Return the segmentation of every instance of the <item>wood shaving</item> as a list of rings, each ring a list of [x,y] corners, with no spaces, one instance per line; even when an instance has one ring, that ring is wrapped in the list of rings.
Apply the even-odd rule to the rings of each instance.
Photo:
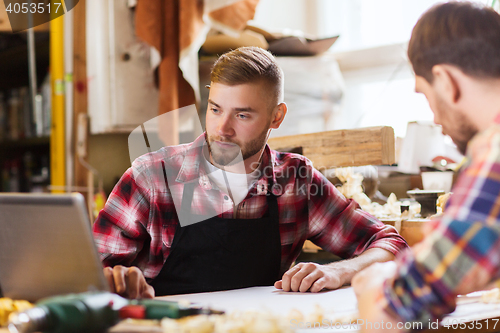
[[[287,316],[274,314],[269,311],[243,311],[220,315],[202,315],[187,317],[175,320],[168,318],[161,319],[161,326],[164,333],[291,333],[295,331],[292,323],[310,324],[329,325],[333,327],[336,325],[347,325],[357,322],[359,315],[356,313],[327,315],[324,309],[320,306],[316,305],[313,311],[307,315],[296,309],[291,309]]]
[[[342,186],[337,186],[337,189],[347,198],[351,198],[357,202],[363,210],[378,218],[399,218],[410,219],[420,212],[419,205],[410,205],[409,210],[401,214],[401,203],[397,198],[395,194],[391,193],[388,198],[387,203],[383,205],[371,201],[371,199],[364,193],[362,184],[363,180],[363,176],[359,173],[354,172],[351,167],[344,168],[335,168],[335,176],[343,183]]]
[[[444,213],[445,207],[447,202],[451,196],[453,194],[450,192],[448,192],[438,197],[436,207],[437,205],[437,213]]]
[[[246,311],[222,315],[201,315],[183,318],[176,320],[168,318],[162,318],[161,325],[165,333],[285,333],[292,332],[289,320],[284,317],[274,315],[268,312],[254,311]]]

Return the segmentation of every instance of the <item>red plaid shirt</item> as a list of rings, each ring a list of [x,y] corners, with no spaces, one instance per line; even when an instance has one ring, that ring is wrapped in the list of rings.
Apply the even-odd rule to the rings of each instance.
[[[193,143],[163,148],[136,159],[114,188],[105,206],[94,223],[93,231],[95,240],[104,265],[111,266],[119,264],[127,266],[134,265],[139,267],[147,278],[153,278],[158,274],[169,255],[175,232],[179,225],[178,211],[185,183],[197,182],[191,205],[191,211],[195,214],[244,219],[260,218],[266,214],[268,209],[267,201],[268,191],[272,191],[277,197],[279,213],[279,226],[281,238],[281,272],[285,272],[297,258],[306,239],[342,258],[351,258],[370,248],[382,248],[394,254],[407,247],[406,243],[393,227],[385,225],[361,209],[355,201],[346,199],[321,173],[314,168],[308,159],[300,155],[274,151],[266,146],[259,169],[262,174],[250,189],[245,199],[234,209],[231,199],[211,182],[204,167],[202,152],[206,140],[202,134]],[[275,186],[268,189],[270,178]],[[168,186],[165,181],[165,169],[167,174]]]

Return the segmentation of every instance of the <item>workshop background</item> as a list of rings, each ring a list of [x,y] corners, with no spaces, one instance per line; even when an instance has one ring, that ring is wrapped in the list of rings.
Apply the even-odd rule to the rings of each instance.
[[[331,135],[331,145],[343,148],[337,137],[341,130],[361,130],[347,133],[360,142],[377,136],[381,153],[375,165],[362,155],[355,161],[321,165],[325,174],[346,195],[361,201],[362,207],[402,231],[402,220],[413,228],[415,219],[425,219],[420,196],[436,201],[437,195],[449,192],[462,158],[452,143],[433,122],[433,115],[424,96],[414,92],[414,75],[405,55],[412,28],[421,14],[438,1],[430,0],[150,0],[79,0],[74,7],[58,18],[28,31],[14,33],[4,3],[0,0],[0,190],[6,192],[82,192],[87,199],[90,214],[95,215],[118,180],[134,158],[146,152],[140,131],[142,125],[155,137],[152,147],[192,141],[203,128],[210,69],[217,55],[240,46],[254,45],[269,49],[276,57],[285,74],[285,100],[289,111],[280,129],[273,132],[274,148],[279,146],[279,136],[296,136],[300,150],[308,157],[300,135],[315,133],[320,137]],[[498,9],[500,5],[496,0],[478,1]],[[439,205],[430,209],[430,214],[439,213]],[[319,146],[314,148],[325,152],[332,147]],[[333,152],[336,159],[342,159],[338,152]],[[354,150],[363,148],[347,145]]]

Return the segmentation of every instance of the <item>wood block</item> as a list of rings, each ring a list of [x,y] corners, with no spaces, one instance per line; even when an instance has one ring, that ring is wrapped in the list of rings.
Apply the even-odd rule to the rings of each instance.
[[[278,137],[269,139],[268,142],[272,149],[280,151],[289,151],[293,149],[301,148],[304,155],[312,161],[315,168],[322,169],[336,167],[391,164],[395,163],[395,139],[393,127],[383,126],[377,127],[364,128],[345,130],[338,130],[299,135]]]
[[[406,241],[410,247],[422,241],[425,236],[425,225],[431,221],[428,219],[416,219],[404,220],[393,218],[395,219],[379,219],[385,224],[394,226],[399,233]]]
[[[424,232],[425,232],[424,226],[431,221],[427,219],[415,220],[403,220],[401,223],[401,227],[400,234],[407,242],[410,247],[420,242],[425,236]]]
[[[77,150],[77,131],[79,114],[88,114],[88,106],[86,56],[86,0],[80,0],[78,4],[73,10],[74,27],[73,34],[74,41],[73,46],[73,59],[74,65],[73,74],[74,92],[73,90],[74,98],[73,123],[72,130],[74,146],[73,149]],[[76,153],[73,157],[74,169],[74,185],[78,187],[87,187],[89,184],[89,175],[90,173],[84,165],[82,165]],[[87,204],[91,203],[91,197],[86,193],[81,193],[87,196]],[[86,145],[84,154],[88,156],[88,145]]]

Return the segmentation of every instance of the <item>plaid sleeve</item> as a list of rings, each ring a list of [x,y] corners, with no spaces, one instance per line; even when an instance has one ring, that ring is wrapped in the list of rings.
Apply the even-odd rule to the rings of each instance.
[[[398,274],[393,284],[386,286],[385,291],[389,309],[406,321],[420,321],[424,323],[437,319],[453,311],[456,305],[455,298],[457,294],[481,289],[492,279],[500,277],[500,225],[499,221],[500,199],[500,130],[497,134],[483,136],[473,141],[469,148],[472,152],[471,159],[472,163],[462,172],[453,190],[453,194],[444,214],[431,234],[415,249],[414,254],[408,253],[400,259]]]
[[[114,188],[107,201],[104,208],[100,212],[93,226],[93,234],[98,251],[105,266],[113,266],[119,264],[130,266],[142,248],[148,234],[146,229],[150,208],[148,187],[146,183],[146,177],[141,178],[141,174],[129,168],[124,174]]]
[[[326,250],[343,258],[350,258],[361,253],[370,248],[381,248],[395,254],[408,247],[405,240],[399,235],[394,227],[384,224],[366,212],[361,210],[354,200],[345,198],[319,171],[312,169],[309,206],[309,233],[308,238],[316,244]]]

